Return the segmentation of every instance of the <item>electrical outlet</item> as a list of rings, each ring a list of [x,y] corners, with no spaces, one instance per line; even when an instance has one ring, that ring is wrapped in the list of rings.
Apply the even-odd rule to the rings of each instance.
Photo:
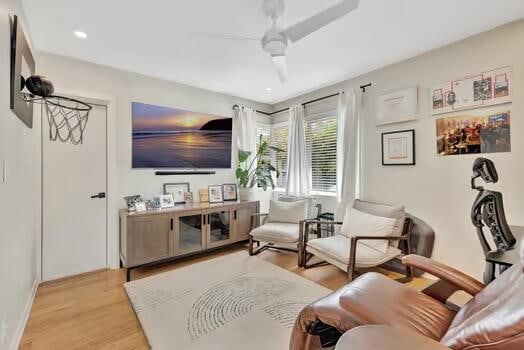
[[[3,319],[0,324],[0,345],[3,345],[5,342],[7,335],[8,326],[7,325],[7,321],[4,319]]]

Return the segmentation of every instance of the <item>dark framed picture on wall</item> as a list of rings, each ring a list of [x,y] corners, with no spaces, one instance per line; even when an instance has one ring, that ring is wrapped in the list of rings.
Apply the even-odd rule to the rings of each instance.
[[[411,129],[412,130],[406,130],[382,133],[382,166],[395,165],[415,165],[415,130]]]

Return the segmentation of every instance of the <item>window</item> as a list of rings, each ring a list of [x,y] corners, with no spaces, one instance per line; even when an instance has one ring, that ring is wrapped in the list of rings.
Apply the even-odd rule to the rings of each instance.
[[[259,140],[262,135],[262,139],[267,141],[270,145],[284,150],[284,152],[276,152],[272,151],[262,155],[262,158],[270,161],[277,169],[280,173],[280,176],[276,179],[275,184],[276,188],[281,189],[286,188],[287,174],[287,160],[288,138],[288,124],[286,123],[274,125],[257,124],[257,140]]]
[[[262,141],[267,141],[270,145],[270,139],[271,125],[267,124],[261,124],[257,123],[257,149],[258,149],[260,141],[260,137],[262,136]],[[271,155],[269,151],[262,154],[262,159],[269,161],[271,160]]]
[[[275,184],[277,188],[281,189],[285,189],[287,181],[287,174],[288,140],[288,124],[286,123],[284,124],[276,125],[272,126],[271,131],[270,144],[275,147],[279,148],[283,150],[283,152],[273,152],[272,158],[274,162],[273,165],[277,168],[280,173],[280,175],[277,179]]]
[[[307,119],[305,123],[306,149],[307,157],[310,161],[311,177],[311,192],[336,193],[337,189],[336,173],[337,161],[337,119],[335,115],[330,117],[317,119]]]

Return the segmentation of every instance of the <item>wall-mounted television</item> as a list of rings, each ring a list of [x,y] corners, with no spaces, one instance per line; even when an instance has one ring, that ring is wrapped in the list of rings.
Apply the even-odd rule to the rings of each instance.
[[[183,168],[187,169],[216,168],[231,168],[232,124],[232,119],[214,115],[141,103],[133,101],[132,106],[132,168]]]

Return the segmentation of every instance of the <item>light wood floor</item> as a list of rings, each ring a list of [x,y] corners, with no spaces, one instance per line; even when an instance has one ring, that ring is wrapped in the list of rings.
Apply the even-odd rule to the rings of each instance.
[[[114,350],[149,349],[146,340],[122,286],[125,280],[124,270],[104,270],[40,285],[31,312],[20,347],[21,350],[38,349],[109,349]],[[298,268],[296,264],[296,254],[290,253],[265,251],[258,256],[263,259],[331,289],[336,289],[346,284],[346,273],[332,266],[323,266],[306,270]],[[186,266],[191,264],[245,249],[245,247],[237,246],[226,250],[169,264],[160,267],[137,270],[133,273],[133,280]],[[419,290],[428,284],[428,280],[417,278],[410,284]],[[398,275],[382,270],[378,270],[394,278]]]

